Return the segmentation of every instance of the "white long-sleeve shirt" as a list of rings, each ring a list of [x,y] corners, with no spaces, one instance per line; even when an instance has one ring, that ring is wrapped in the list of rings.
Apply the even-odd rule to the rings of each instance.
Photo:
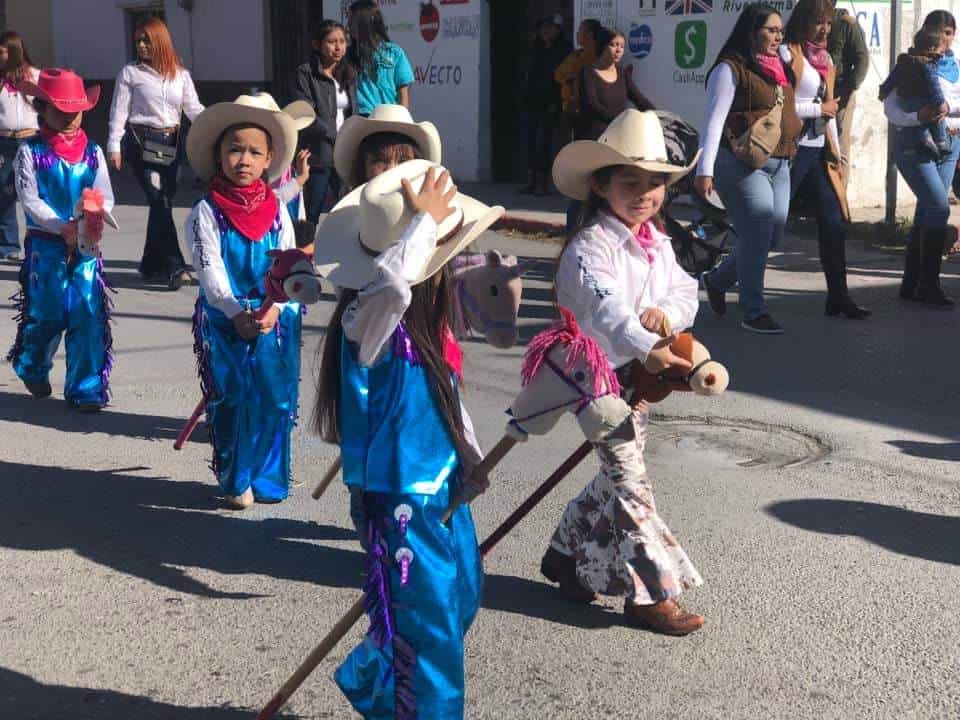
[[[892,124],[902,127],[915,127],[924,124],[918,118],[918,112],[907,112],[902,109],[901,99],[895,90],[884,100],[884,111],[887,118]],[[942,92],[949,108],[946,123],[949,130],[960,131],[960,81],[954,83],[940,76],[939,79]]]
[[[808,60],[804,56],[802,73],[798,81],[795,92],[796,106],[798,117],[804,121],[818,118],[822,116],[822,103],[816,101],[821,83],[821,76]],[[802,135],[798,145],[810,147],[823,147],[825,143],[825,135],[812,135],[812,129]],[[839,138],[835,118],[831,118],[826,124],[826,132],[830,134],[835,148],[840,149]],[[787,64],[792,62],[791,53],[787,47],[781,45],[780,52],[781,57]]]
[[[695,175],[713,177],[716,159],[727,118],[734,100],[736,89],[736,81],[732,67],[726,62],[721,62],[712,70],[706,85],[707,99],[701,139],[702,154]]]
[[[107,147],[107,152],[120,152],[122,139],[127,123],[147,126],[159,129],[179,126],[182,113],[192,121],[205,107],[200,103],[190,72],[184,68],[179,68],[174,78],[163,77],[150,66],[139,63],[125,65],[118,75],[111,106]]]
[[[67,224],[57,214],[40,196],[35,171],[33,153],[28,144],[24,143],[20,147],[14,160],[14,170],[16,178],[17,193],[27,217],[27,227],[41,230],[58,235],[62,233]],[[114,196],[105,158],[101,149],[97,147],[96,151],[98,163],[98,168],[96,172],[93,187],[102,193],[104,200],[104,208],[110,212],[114,205]]]
[[[207,201],[203,200],[194,207],[185,223],[185,235],[186,241],[192,252],[192,264],[196,271],[198,281],[208,302],[230,319],[244,311],[244,307],[234,295],[221,254],[221,238],[218,223],[211,207]],[[296,247],[293,225],[285,206],[280,202],[281,225],[279,239],[279,249],[284,250]],[[284,304],[277,304],[282,309]]]
[[[38,129],[38,116],[31,103],[32,98],[25,96],[19,92],[12,92],[5,86],[0,86],[0,130],[9,131],[19,131],[31,129]],[[32,67],[27,71],[27,76],[30,81],[36,83],[39,78],[39,70]]]
[[[373,366],[384,356],[389,341],[410,304],[412,297],[411,285],[422,273],[433,253],[437,239],[437,224],[429,214],[421,213],[415,216],[399,240],[376,258],[377,274],[373,281],[359,291],[357,299],[347,306],[342,317],[342,325],[346,338],[357,345],[359,363],[365,367]],[[465,437],[474,456],[463,458],[465,477],[469,475],[470,469],[483,458],[471,419],[461,399],[460,405]]]
[[[556,277],[558,303],[573,312],[582,330],[598,342],[614,368],[636,359],[644,361],[660,336],[645,329],[640,322],[640,313],[649,308],[658,308],[664,312],[673,330],[680,331],[693,325],[699,305],[697,282],[681,268],[676,259],[669,237],[651,227],[658,244],[652,248],[653,258],[651,262],[630,231],[620,220],[606,212],[601,212],[595,221],[579,232],[562,254]]]

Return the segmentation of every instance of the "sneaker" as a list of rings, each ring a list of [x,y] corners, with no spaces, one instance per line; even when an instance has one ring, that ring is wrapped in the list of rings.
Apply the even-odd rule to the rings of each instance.
[[[751,320],[742,320],[741,327],[745,330],[760,334],[783,334],[783,327],[778,323],[768,314],[764,314]]]
[[[709,284],[708,279],[709,273],[703,273],[701,276],[701,284],[707,294],[709,305],[716,316],[723,316],[726,312],[726,292],[712,288]]]
[[[33,397],[37,399],[43,399],[49,397],[52,393],[52,388],[49,382],[35,383],[29,383],[25,382],[24,384]]]

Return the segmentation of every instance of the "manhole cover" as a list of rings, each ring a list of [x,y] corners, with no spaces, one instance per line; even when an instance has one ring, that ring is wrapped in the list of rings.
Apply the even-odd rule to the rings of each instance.
[[[816,437],[786,427],[743,420],[730,420],[709,418],[657,416],[651,423],[648,450],[653,457],[660,451],[665,450],[671,453],[695,453],[700,461],[709,461],[742,467],[793,467],[814,462],[830,453],[830,447]]]

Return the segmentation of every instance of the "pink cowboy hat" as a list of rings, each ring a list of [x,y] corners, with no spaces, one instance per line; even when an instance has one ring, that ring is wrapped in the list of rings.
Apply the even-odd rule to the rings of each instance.
[[[21,93],[48,102],[61,111],[67,113],[83,112],[91,109],[96,106],[100,96],[101,89],[100,85],[94,85],[88,88],[84,88],[84,82],[80,76],[69,70],[53,68],[40,71],[38,83],[27,81],[19,82],[18,89]]]

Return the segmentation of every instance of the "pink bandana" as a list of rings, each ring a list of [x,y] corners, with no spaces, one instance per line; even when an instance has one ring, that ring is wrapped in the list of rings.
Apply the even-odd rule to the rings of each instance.
[[[829,71],[833,66],[833,61],[827,49],[826,43],[815,43],[811,41],[806,41],[803,45],[803,51],[806,58],[817,71],[823,80],[826,80]]]
[[[653,236],[651,221],[644,222],[635,236],[634,234],[634,239],[638,245],[642,248],[647,258],[648,262],[652,263],[654,259],[654,254],[651,250],[659,244],[659,240]]]
[[[8,77],[4,77],[2,81],[2,87],[6,89],[10,95],[14,95],[18,94],[18,89],[16,84]]]
[[[775,56],[763,54],[757,54],[756,60],[765,74],[778,85],[782,87],[787,85],[788,81],[783,64],[783,62],[779,56]]]

